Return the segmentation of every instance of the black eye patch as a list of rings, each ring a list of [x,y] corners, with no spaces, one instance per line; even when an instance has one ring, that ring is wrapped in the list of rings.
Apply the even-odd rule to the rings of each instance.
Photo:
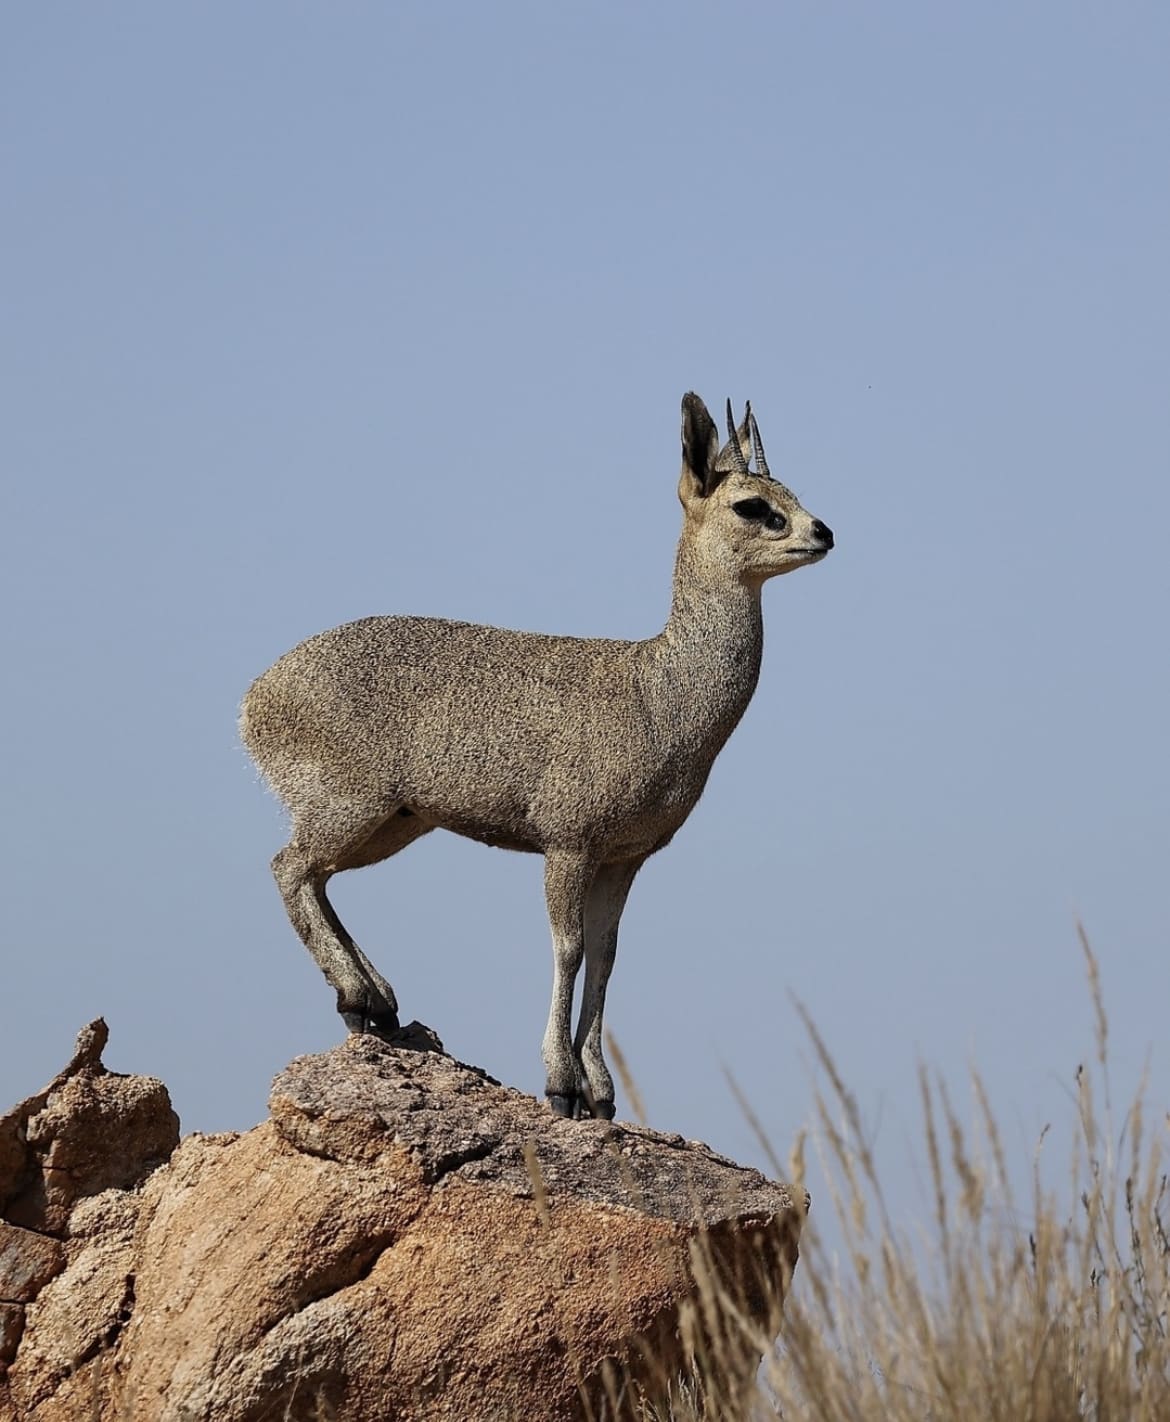
[[[763,523],[765,527],[772,531],[781,531],[786,525],[787,521],[783,515],[774,510],[765,499],[757,497],[738,501],[732,505],[735,512],[747,521]]]

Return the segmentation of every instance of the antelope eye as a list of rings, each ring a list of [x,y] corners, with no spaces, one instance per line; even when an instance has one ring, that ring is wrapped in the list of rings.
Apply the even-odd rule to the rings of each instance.
[[[780,532],[786,528],[787,520],[784,515],[775,510],[765,499],[756,497],[739,501],[731,506],[739,516],[747,521],[761,523],[770,531]]]

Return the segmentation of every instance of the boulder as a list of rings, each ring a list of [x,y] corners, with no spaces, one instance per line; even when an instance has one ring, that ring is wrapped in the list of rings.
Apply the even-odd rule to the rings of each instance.
[[[16,1109],[0,1191],[0,1422],[259,1422],[263,1418],[335,1418],[339,1422],[620,1417],[682,1377],[726,1389],[749,1379],[779,1327],[784,1292],[795,1264],[804,1197],[683,1138],[620,1123],[563,1120],[538,1102],[445,1055],[432,1034],[416,1024],[393,1043],[355,1036],[327,1053],[294,1059],[272,1085],[269,1120],[243,1134],[178,1136],[164,1087],[154,1080],[108,1074],[90,1045],[42,1095]]]

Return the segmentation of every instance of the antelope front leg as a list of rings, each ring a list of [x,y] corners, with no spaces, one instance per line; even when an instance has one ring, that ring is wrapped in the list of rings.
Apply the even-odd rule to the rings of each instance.
[[[550,850],[545,860],[545,890],[554,954],[554,970],[552,1000],[542,1050],[546,1074],[545,1094],[553,1111],[560,1116],[575,1117],[580,1116],[582,1084],[572,1043],[571,1022],[574,985],[584,955],[585,941],[585,903],[597,867],[595,862],[578,854]]]
[[[598,1119],[612,1119],[614,1115],[614,1084],[602,1052],[602,1027],[607,984],[616,956],[619,923],[633,879],[644,860],[639,859],[605,865],[598,871],[587,896],[585,916],[585,939],[586,967],[581,1009],[574,1046],[585,1080],[585,1094],[590,1113]]]

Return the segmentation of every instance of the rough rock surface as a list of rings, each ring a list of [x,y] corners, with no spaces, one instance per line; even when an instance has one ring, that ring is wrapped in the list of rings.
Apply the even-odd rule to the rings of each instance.
[[[573,1418],[623,1415],[618,1378],[657,1379],[728,1365],[711,1300],[722,1293],[750,1320],[760,1340],[734,1354],[745,1373],[779,1327],[783,1290],[794,1266],[804,1199],[695,1143],[636,1127],[556,1118],[541,1104],[444,1055],[432,1035],[417,1027],[393,1045],[359,1036],[322,1055],[295,1059],[273,1084],[270,1119],[245,1134],[178,1138],[176,1120],[161,1082],[107,1073],[99,1061],[106,1031],[100,1022],[83,1031],[72,1063],[47,1089],[0,1121],[0,1422],[261,1422],[261,1418],[336,1418],[340,1422]]]

